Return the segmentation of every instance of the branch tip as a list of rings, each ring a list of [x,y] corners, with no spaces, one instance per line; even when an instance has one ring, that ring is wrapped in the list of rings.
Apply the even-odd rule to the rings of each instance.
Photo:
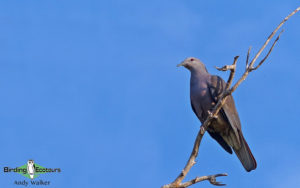
[[[247,53],[246,64],[246,70],[248,68],[249,60],[251,49],[253,47],[250,46]]]

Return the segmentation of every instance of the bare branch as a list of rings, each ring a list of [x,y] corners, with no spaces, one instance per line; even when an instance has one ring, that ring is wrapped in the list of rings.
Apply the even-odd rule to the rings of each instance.
[[[269,55],[272,51],[275,45],[279,39],[282,33],[283,33],[283,29],[273,43],[270,49],[267,54],[260,62],[256,67],[252,68],[250,68],[249,72],[250,70],[250,72],[259,68],[264,62],[268,57]]]
[[[230,75],[227,82],[226,87],[223,92],[219,100],[210,113],[209,111],[209,115],[205,121],[201,126],[195,141],[193,149],[189,159],[186,165],[182,171],[176,179],[171,183],[163,186],[162,188],[184,188],[197,183],[205,180],[209,180],[211,184],[219,186],[220,185],[226,185],[216,181],[215,177],[223,176],[227,176],[227,174],[219,174],[207,176],[198,177],[184,183],[181,183],[193,165],[196,163],[195,160],[198,154],[200,144],[205,133],[207,129],[211,123],[213,119],[217,118],[219,112],[226,101],[226,97],[232,94],[237,88],[247,77],[250,72],[259,68],[264,62],[272,51],[276,43],[279,39],[282,31],[278,36],[270,49],[267,54],[260,62],[257,66],[253,68],[253,66],[256,61],[269,42],[284,23],[293,15],[300,10],[300,6],[298,8],[286,17],[275,29],[271,34],[252,60],[248,66],[251,47],[249,49],[247,55],[246,63],[246,67],[245,71],[239,80],[230,88],[231,84],[232,84],[235,73],[238,56],[235,57],[232,65],[226,65],[220,68],[216,67],[219,71],[226,71],[230,70]]]
[[[236,69],[236,64],[239,57],[240,56],[236,56],[234,59],[234,61],[232,65],[233,67],[230,71],[230,75],[227,81],[226,87],[224,91],[227,91],[231,85],[232,84]]]
[[[235,67],[232,65],[226,65],[222,67],[219,67],[215,66],[216,69],[220,71],[227,71],[232,69]]]
[[[198,154],[200,144],[202,139],[205,132],[200,127],[200,131],[199,131],[195,141],[193,149],[189,159],[186,165],[182,171],[172,184],[176,185],[180,185],[180,184],[187,174],[193,165],[196,163],[195,160]]]
[[[191,185],[195,184],[202,181],[209,180],[209,182],[213,185],[220,186],[224,186],[227,184],[222,184],[221,182],[217,182],[216,179],[216,177],[224,176],[228,176],[227,175],[225,172],[224,174],[220,174],[212,175],[207,176],[197,177],[184,183],[182,183],[182,187],[187,187]]]
[[[299,7],[291,13],[286,17],[284,19],[275,29],[270,35],[267,40],[266,40],[264,44],[252,60],[249,66],[249,67],[253,67],[253,65],[259,56],[262,52],[273,37],[276,33],[288,19],[300,10],[300,7]]]
[[[207,176],[197,177],[193,179],[183,183],[177,186],[176,186],[172,184],[166,185],[162,187],[165,188],[185,188],[192,185],[202,181],[208,180],[212,185],[220,186],[224,186],[227,184],[222,184],[221,182],[217,182],[216,179],[216,177],[227,176],[227,175],[225,172],[224,174],[220,174],[212,175]]]

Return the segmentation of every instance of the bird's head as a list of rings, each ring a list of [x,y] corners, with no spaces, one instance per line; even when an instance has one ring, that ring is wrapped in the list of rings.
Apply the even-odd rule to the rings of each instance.
[[[183,66],[189,70],[192,71],[203,71],[207,72],[207,70],[204,64],[198,59],[194,57],[189,57],[187,58],[179,64],[178,63],[177,67]]]

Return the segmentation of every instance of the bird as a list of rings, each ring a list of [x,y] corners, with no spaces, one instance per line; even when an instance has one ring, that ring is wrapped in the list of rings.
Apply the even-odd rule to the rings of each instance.
[[[256,161],[242,133],[241,124],[238,113],[236,109],[233,97],[230,94],[226,99],[225,103],[217,115],[217,118],[213,119],[207,130],[210,136],[218,142],[224,150],[231,154],[233,150],[247,172],[249,172],[256,169],[257,165]],[[190,99],[192,110],[200,121],[202,124],[206,120],[214,106],[216,105],[222,94],[226,86],[226,82],[219,76],[209,74],[204,64],[198,59],[194,57],[189,57],[176,66],[178,67],[182,66],[189,70],[191,74],[190,81]]]
[[[27,172],[32,180],[33,178],[34,180],[35,169],[35,165],[33,160],[28,160],[27,165]]]

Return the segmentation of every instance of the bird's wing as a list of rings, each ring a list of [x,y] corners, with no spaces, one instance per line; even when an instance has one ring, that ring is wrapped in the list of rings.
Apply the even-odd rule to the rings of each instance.
[[[209,130],[208,131],[209,135],[217,141],[223,148],[224,149],[229,153],[232,154],[232,149],[230,147],[218,133],[213,132]],[[199,115],[197,115],[199,113],[197,113],[195,108],[192,102],[192,101],[191,99],[191,104],[193,112],[196,114],[202,123],[203,122],[206,120],[205,114],[204,116],[204,113],[203,113]]]
[[[240,139],[239,132],[241,132],[241,125],[240,121],[235,105],[233,98],[230,94],[227,98],[225,103],[220,111],[220,114],[228,121],[232,128],[239,144],[240,146]],[[218,76],[212,75],[210,81],[206,84],[208,84],[210,94],[214,102],[217,103],[220,98],[222,93],[224,90],[226,86],[226,84],[224,80]]]

